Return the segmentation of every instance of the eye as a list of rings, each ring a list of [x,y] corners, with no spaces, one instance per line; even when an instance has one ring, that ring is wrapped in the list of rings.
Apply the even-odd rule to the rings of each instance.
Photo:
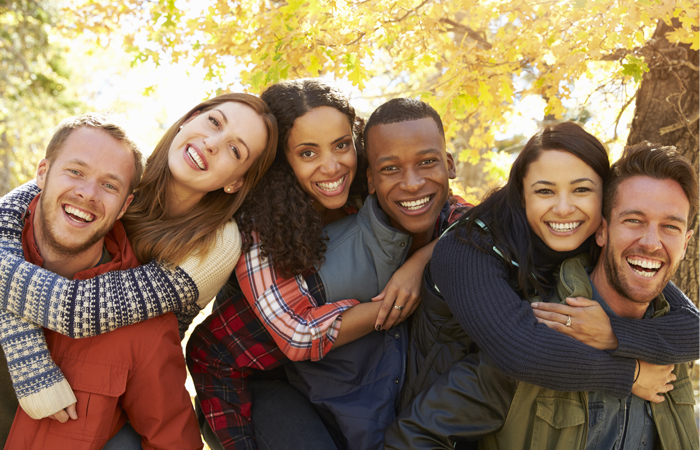
[[[315,152],[311,150],[305,150],[298,155],[302,157],[303,158],[310,158],[314,156],[315,154]]]
[[[638,224],[642,222],[638,219],[633,218],[629,218],[629,219],[624,220],[624,223],[634,224]]]
[[[592,190],[591,188],[585,187],[577,187],[574,192],[577,193],[584,193],[591,192]]]
[[[396,166],[388,166],[381,168],[380,171],[385,172],[394,172],[398,170],[398,167]]]
[[[337,144],[336,149],[339,150],[347,150],[352,148],[354,146],[353,145],[352,141],[348,140],[347,141],[343,141]]]
[[[535,191],[536,194],[543,195],[548,195],[553,194],[553,191],[550,189],[546,188],[542,188]]]
[[[437,162],[437,159],[432,158],[434,159],[429,159],[421,161],[419,164],[420,165],[428,165]]]
[[[110,183],[107,183],[103,185],[110,190],[117,190],[118,188],[114,185]]]
[[[231,145],[230,148],[232,152],[233,152],[235,157],[240,160],[241,158],[239,149],[235,146]]]
[[[208,117],[208,118],[211,123],[218,129],[220,127],[220,123],[215,117],[211,116]]]
[[[681,228],[677,226],[668,224],[670,225],[665,225],[664,227],[670,230],[675,232],[676,231],[681,231]]]
[[[76,176],[80,176],[81,174],[81,172],[75,169],[67,169],[67,171],[71,174]]]

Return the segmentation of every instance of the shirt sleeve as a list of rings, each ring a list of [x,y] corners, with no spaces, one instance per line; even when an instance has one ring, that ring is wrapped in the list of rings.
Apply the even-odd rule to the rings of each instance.
[[[87,280],[69,280],[25,261],[21,252],[22,215],[38,191],[35,184],[29,183],[14,190],[0,199],[0,307],[34,323],[74,338],[93,336],[127,325],[143,321],[170,311],[181,312],[184,306],[196,304],[201,308],[212,300],[228,278],[240,254],[240,236],[235,222],[229,222],[219,230],[215,245],[206,256],[192,255],[176,268],[154,261],[130,270],[109,272]]]
[[[191,401],[185,387],[186,371],[175,317],[167,316],[157,319],[162,323],[155,327],[148,344],[143,346],[146,349],[129,378],[125,392],[121,398],[121,404],[126,412],[135,431],[142,436],[142,445],[145,450],[168,449],[202,449],[203,446]]]
[[[42,328],[0,309],[0,339],[7,362],[8,368],[20,407],[33,419],[38,420],[55,413],[76,402],[76,398],[69,384],[61,371],[54,362],[48,349]]]
[[[278,277],[271,260],[261,256],[256,234],[254,232],[254,242],[249,251],[241,257],[236,267],[236,274],[243,293],[256,314],[284,354],[292,361],[319,360],[331,349],[337,337],[344,311],[360,302],[350,299],[319,306],[309,292],[302,276],[285,279]]]
[[[431,264],[431,275],[448,306],[462,327],[469,335],[506,375],[522,381],[559,391],[601,391],[619,398],[628,395],[631,391],[636,363],[634,359],[614,356],[607,352],[595,349],[538,323],[528,301],[521,299],[510,285],[503,262],[494,254],[488,254],[475,246],[458,241],[451,232],[437,244]]]
[[[647,362],[659,365],[674,364],[696,360],[700,358],[700,318],[698,310],[686,296],[672,282],[665,287],[663,293],[670,306],[670,312],[662,317],[657,317],[652,320],[638,320],[623,318],[616,315],[610,315],[611,324],[618,341],[618,348],[611,354],[624,357],[641,359]]]

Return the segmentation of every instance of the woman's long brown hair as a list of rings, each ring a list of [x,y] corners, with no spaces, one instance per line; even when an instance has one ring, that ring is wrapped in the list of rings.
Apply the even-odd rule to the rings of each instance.
[[[172,125],[163,136],[148,159],[143,177],[136,190],[134,199],[122,220],[137,257],[143,263],[155,259],[173,265],[179,264],[190,254],[199,253],[205,256],[211,250],[218,229],[232,218],[252,188],[257,184],[273,162],[277,145],[277,129],[276,120],[265,103],[259,98],[249,94],[232,93],[218,96],[197,105]],[[255,160],[245,176],[242,187],[234,194],[225,193],[223,188],[207,193],[189,213],[181,217],[169,217],[166,210],[166,199],[172,176],[168,164],[168,151],[181,126],[194,114],[204,112],[226,102],[238,102],[249,106],[259,114],[267,129],[267,143],[261,156]]]

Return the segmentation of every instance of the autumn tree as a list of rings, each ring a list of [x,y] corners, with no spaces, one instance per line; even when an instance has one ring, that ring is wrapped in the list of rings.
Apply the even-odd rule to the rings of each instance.
[[[280,79],[328,74],[348,81],[381,99],[400,95],[420,97],[439,110],[447,127],[447,136],[462,161],[475,162],[496,148],[495,136],[499,133],[519,134],[508,128],[519,104],[532,96],[543,100],[545,117],[559,120],[572,117],[566,110],[577,83],[588,82],[596,95],[573,116],[581,121],[584,108],[611,96],[618,98],[612,119],[601,120],[592,115],[585,126],[597,136],[624,136],[627,130],[618,127],[624,112],[631,110],[637,88],[641,82],[630,143],[642,138],[677,144],[697,162],[697,93],[698,7],[694,0],[373,0],[258,0],[158,1],[132,0],[126,2],[82,0],[69,7],[64,14],[77,34],[87,30],[98,35],[113,35],[126,31],[125,44],[137,61],[189,61],[207,68],[207,78],[219,80],[223,90],[240,81],[254,93]],[[697,271],[697,251],[693,251],[681,273],[697,287],[697,278],[688,278],[688,272]],[[666,102],[670,113],[643,113],[655,109],[656,102]],[[667,90],[676,82],[685,92]],[[180,10],[176,6],[187,5],[190,9]]]
[[[43,154],[46,142],[56,124],[55,119],[63,110],[65,114],[75,108],[76,102],[63,95],[68,74],[62,55],[62,48],[51,42],[50,35],[53,22],[52,15],[57,11],[52,11],[49,2],[32,0],[18,1],[0,1],[0,195],[4,195],[13,187],[32,177],[38,161]]]

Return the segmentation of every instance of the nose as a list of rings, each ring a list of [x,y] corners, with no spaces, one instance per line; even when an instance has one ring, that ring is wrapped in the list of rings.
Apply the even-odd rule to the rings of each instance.
[[[640,246],[644,248],[649,251],[653,251],[658,249],[662,246],[660,238],[659,230],[659,226],[654,224],[649,224],[644,230],[643,234],[639,241]]]
[[[99,183],[94,180],[85,179],[75,187],[74,191],[75,195],[79,197],[88,202],[95,202],[99,200]]]
[[[335,154],[332,153],[324,156],[321,162],[320,171],[323,174],[327,176],[332,176],[338,173],[340,166],[338,159]]]
[[[562,194],[557,197],[556,203],[553,208],[554,213],[561,217],[565,217],[571,214],[575,211],[575,207],[569,200],[568,195]]]
[[[401,184],[402,189],[407,190],[405,191],[415,192],[421,189],[425,185],[425,181],[424,177],[419,174],[416,170],[412,169],[407,169]]]
[[[221,143],[221,139],[217,139],[217,137],[215,136],[208,136],[203,139],[203,143],[206,151],[212,154],[214,154],[218,152],[219,147]]]

